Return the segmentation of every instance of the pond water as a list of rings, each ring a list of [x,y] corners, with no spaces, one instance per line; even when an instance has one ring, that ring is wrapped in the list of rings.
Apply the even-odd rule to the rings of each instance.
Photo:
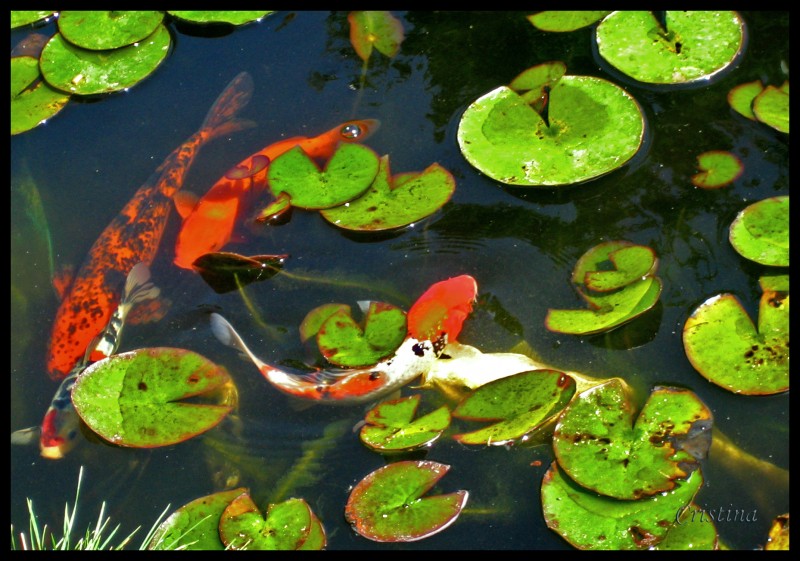
[[[788,66],[789,12],[744,12],[750,41],[737,68],[712,85],[668,91],[620,83],[643,106],[649,129],[649,146],[628,166],[590,183],[558,189],[509,189],[478,173],[461,155],[455,138],[460,116],[471,102],[539,62],[563,60],[570,74],[611,77],[593,53],[591,29],[559,34],[537,31],[520,12],[397,12],[407,35],[395,59],[372,53],[363,88],[359,85],[362,63],[350,46],[346,12],[281,12],[213,38],[173,23],[173,50],[152,76],[125,93],[70,105],[45,125],[11,139],[11,177],[28,174],[41,196],[51,237],[56,267],[79,266],[97,236],[168,154],[198,128],[213,100],[236,74],[247,70],[255,82],[254,97],[242,114],[258,126],[210,143],[195,161],[183,189],[200,194],[241,159],[283,136],[315,135],[351,118],[375,118],[382,126],[366,143],[380,155],[390,154],[393,173],[420,171],[436,161],[452,173],[458,185],[450,202],[433,216],[389,237],[346,236],[313,212],[296,210],[288,224],[252,230],[229,249],[245,254],[289,254],[284,274],[227,294],[216,294],[196,273],[175,268],[171,258],[180,219],[173,211],[151,271],[171,305],[161,322],[127,326],[120,351],[160,345],[190,349],[228,368],[240,392],[239,425],[226,424],[183,444],[150,450],[122,449],[84,438],[62,461],[42,460],[35,445],[11,447],[11,520],[16,529],[27,530],[26,498],[32,499],[41,522],[60,528],[65,502],[73,503],[80,465],[85,469],[77,528],[86,528],[106,500],[108,514],[125,535],[140,525],[148,529],[168,503],[173,509],[230,484],[249,487],[260,508],[282,492],[305,498],[326,528],[329,549],[568,549],[572,547],[545,526],[540,500],[541,478],[554,458],[549,443],[520,447],[466,447],[445,438],[420,457],[452,466],[436,489],[470,491],[468,507],[453,525],[433,537],[410,544],[378,544],[354,534],[343,517],[349,488],[388,460],[362,446],[352,428],[364,418],[364,406],[298,409],[263,380],[253,365],[216,341],[208,327],[208,310],[220,311],[265,361],[304,357],[297,329],[306,312],[323,303],[379,299],[406,308],[433,282],[469,273],[478,281],[480,300],[459,339],[486,352],[505,351],[524,340],[546,364],[598,378],[623,377],[636,391],[640,405],[655,385],[691,388],[714,413],[714,427],[747,453],[784,471],[770,478],[753,463],[712,455],[702,464],[706,483],[694,501],[703,508],[756,512],[755,522],[718,521],[719,536],[729,548],[752,549],[764,545],[771,519],[788,511],[789,403],[788,394],[766,397],[737,396],[708,382],[694,370],[684,354],[680,331],[688,315],[704,300],[723,291],[735,294],[754,318],[760,295],[758,277],[766,271],[738,256],[728,241],[728,225],[750,203],[789,192],[789,137],[732,112],[725,98],[731,87],[756,79],[779,86]],[[549,332],[543,325],[548,308],[582,308],[569,280],[575,261],[593,245],[617,238],[648,246],[655,250],[664,287],[657,307],[631,325],[604,335],[580,337]],[[15,236],[25,209],[12,208],[11,431],[39,423],[57,386],[44,374],[47,340],[58,303],[42,238]],[[698,153],[716,149],[734,152],[744,163],[744,174],[729,187],[706,192],[691,185]],[[297,467],[307,442],[316,442],[315,466]],[[442,399],[427,389],[422,400],[433,404]],[[28,30],[13,30],[12,47]],[[297,475],[292,486],[283,476]]]

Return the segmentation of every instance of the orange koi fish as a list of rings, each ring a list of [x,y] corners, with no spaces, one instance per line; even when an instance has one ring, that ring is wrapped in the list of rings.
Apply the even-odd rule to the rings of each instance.
[[[270,162],[295,146],[300,146],[311,158],[329,158],[340,142],[362,142],[378,129],[379,121],[372,119],[347,121],[318,136],[312,138],[297,136],[276,142],[246,158],[220,178],[196,204],[187,209],[178,198],[176,205],[184,220],[176,242],[174,264],[185,269],[191,269],[194,261],[204,254],[218,251],[231,240],[235,226],[249,206],[245,203],[263,193],[267,186],[267,173]]]
[[[200,129],[169,155],[95,241],[59,307],[51,332],[47,361],[47,370],[50,377],[56,380],[64,379],[82,358],[92,340],[105,328],[118,304],[126,275],[135,264],[141,262],[151,263],[155,257],[171,208],[172,198],[182,186],[185,176],[202,146],[212,139],[253,125],[233,118],[249,102],[253,88],[252,78],[246,73],[240,73],[222,92],[209,111]]]
[[[477,293],[477,284],[472,277],[464,275],[436,283],[418,299],[408,314],[410,327],[414,323],[414,332],[423,334],[420,339],[410,331],[405,340],[390,358],[384,360],[372,367],[341,372],[321,371],[305,377],[287,372],[261,360],[249,349],[231,324],[220,315],[215,313],[211,314],[211,327],[214,334],[222,343],[238,350],[248,356],[268,382],[281,391],[292,396],[325,404],[348,405],[374,401],[389,394],[429,371],[449,341],[454,341],[471,309]]]

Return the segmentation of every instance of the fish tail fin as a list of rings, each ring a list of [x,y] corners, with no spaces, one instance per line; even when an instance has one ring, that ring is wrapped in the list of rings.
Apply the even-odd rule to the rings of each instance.
[[[254,87],[252,78],[248,72],[240,72],[228,85],[218,97],[210,109],[202,125],[201,130],[210,130],[213,137],[219,136],[255,126],[252,121],[235,119],[236,114],[247,105],[252,97]]]
[[[260,366],[261,362],[249,349],[240,336],[229,322],[222,316],[216,313],[212,313],[210,318],[211,328],[213,333],[218,340],[225,345],[235,349],[245,354],[254,362]]]
[[[127,304],[132,305],[146,300],[155,299],[160,295],[160,290],[151,280],[151,275],[149,267],[146,262],[139,262],[130,271],[126,281],[123,299]]]

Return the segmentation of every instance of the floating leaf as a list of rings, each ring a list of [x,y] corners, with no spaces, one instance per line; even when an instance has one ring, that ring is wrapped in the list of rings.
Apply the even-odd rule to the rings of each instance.
[[[408,311],[408,335],[418,340],[438,340],[443,334],[447,334],[449,343],[455,341],[460,333],[464,322],[472,311],[472,306],[477,296],[478,287],[474,278],[468,275],[462,275],[437,282],[430,286],[416,301]]]
[[[333,303],[329,303],[318,306],[307,313],[299,328],[301,341],[304,342],[316,336],[323,323],[334,313],[342,311],[350,314],[350,307],[345,304]]]
[[[11,29],[31,24],[51,16],[55,12],[49,11],[35,11],[11,10],[10,14],[11,20]]]
[[[769,85],[753,99],[752,110],[754,115],[759,121],[764,123],[783,133],[789,133],[789,101],[788,82],[786,82],[783,88],[779,89],[773,86]]]
[[[676,515],[675,520],[664,539],[657,544],[654,549],[659,550],[677,550],[681,551],[694,550],[718,550],[718,536],[714,521],[703,509],[694,503],[690,504],[681,508]]]
[[[461,152],[470,164],[494,180],[510,185],[546,187],[574,184],[597,178],[623,166],[637,153],[643,141],[645,126],[643,114],[635,99],[619,86],[597,77],[564,75],[548,94],[548,122],[530,105],[528,100],[508,87],[502,86],[480,97],[467,108],[460,120],[457,136]]]
[[[78,378],[73,389],[72,398],[76,411],[91,430],[110,442],[122,446],[145,448],[164,446],[184,441],[213,428],[232,410],[232,406],[182,401],[187,398],[208,395],[216,396],[233,384],[226,370],[198,354],[187,350],[171,348],[146,348],[110,356],[89,366]]]
[[[100,94],[123,90],[131,87],[152,73],[163,61],[168,53],[171,40],[169,32],[162,23],[152,34],[136,44],[109,51],[89,51],[73,45],[64,39],[60,33],[55,34],[43,49],[40,64],[42,74],[50,85],[65,92],[83,95]]]
[[[355,486],[350,494],[345,509],[345,518],[359,535],[376,542],[411,542],[429,537],[445,529],[455,521],[468,500],[468,492],[464,490],[442,495],[423,497],[449,470],[451,466],[431,461],[401,461],[379,468],[368,475]]]
[[[766,550],[780,550],[789,551],[789,513],[786,513],[775,518],[772,523],[770,528],[767,542],[764,548]]]
[[[752,110],[753,99],[764,90],[763,83],[759,80],[754,81],[741,84],[731,89],[728,94],[727,99],[730,106],[738,113],[751,120],[757,120]]]
[[[262,515],[248,493],[243,493],[232,501],[224,511],[219,524],[219,534],[226,548],[256,550],[280,550],[323,549],[326,543],[323,527],[304,499],[293,498],[276,504],[270,504],[267,509],[266,516]]]
[[[687,357],[697,371],[711,382],[733,392],[751,395],[773,394],[789,390],[789,292],[764,291],[760,300],[758,331],[737,298],[731,294],[720,294],[708,299],[696,309],[687,320],[683,329],[683,343]]]
[[[592,11],[588,10],[582,11],[558,10],[549,11],[545,10],[526,17],[535,27],[543,31],[558,32],[567,32],[576,30],[591,25],[604,17],[610,13],[609,11]]]
[[[178,549],[195,550],[224,550],[225,546],[219,536],[219,525],[220,519],[226,507],[236,498],[249,490],[241,487],[216,493],[195,499],[178,509],[159,525],[148,544],[148,549],[174,550]]]
[[[629,388],[620,378],[613,378],[605,383],[582,392],[565,409],[556,426],[553,439],[553,448],[560,467],[578,484],[606,496],[627,500],[633,500],[669,490],[695,466],[697,458],[682,447],[684,441],[698,437],[698,433],[707,434],[712,422],[712,413],[693,392],[674,388],[655,388],[636,418]],[[697,455],[704,456],[704,449]]]
[[[375,451],[383,453],[408,452],[432,445],[450,425],[451,417],[447,407],[443,406],[424,416],[414,419],[420,400],[420,394],[408,397],[380,403],[368,412],[365,419],[366,423],[360,431],[360,439],[366,446]]]
[[[380,160],[380,166],[377,174],[368,191],[343,205],[321,210],[321,214],[329,223],[344,229],[360,231],[380,231],[400,228],[421,220],[432,214],[449,201],[455,189],[455,181],[451,173],[436,163],[432,164],[422,172],[414,172],[391,176],[388,155],[384,155]]]
[[[373,47],[386,56],[392,58],[396,55],[404,38],[404,31],[401,21],[396,18],[388,11],[353,11],[348,14],[348,22],[350,26],[350,41],[357,54],[362,60],[367,61],[372,52]]]
[[[573,282],[583,288],[598,292],[608,292],[622,288],[639,280],[648,275],[654,274],[657,268],[658,261],[652,249],[646,246],[637,245],[623,240],[600,243],[588,251],[577,261],[572,278]]]
[[[711,77],[719,77],[724,70],[733,68],[733,64],[741,54],[745,38],[744,23],[738,14],[732,11],[666,11],[667,29],[663,29],[651,11],[624,10],[613,12],[605,17],[596,27],[596,39],[599,55],[612,66],[624,74],[640,82],[652,84],[695,84],[706,85]]]
[[[738,213],[731,225],[729,231],[730,242],[737,253],[748,259],[763,265],[789,267],[789,195],[769,198],[753,203]]]
[[[364,321],[363,327],[352,318],[349,307],[341,308],[328,316],[321,325],[317,335],[317,341],[320,351],[327,360],[336,365],[349,368],[370,366],[393,354],[406,337],[406,313],[398,307],[382,302],[370,302]]]
[[[601,496],[578,485],[559,469],[557,463],[553,462],[543,479],[541,495],[544,516],[548,527],[578,549],[625,550],[648,549],[662,541],[673,526],[683,507],[690,504],[704,482],[699,469],[690,474],[686,480],[676,481],[675,487],[658,495],[634,501],[623,501]]]
[[[192,263],[192,269],[196,271],[216,293],[224,293],[236,290],[251,283],[270,279],[281,271],[286,260],[289,256],[285,254],[279,255],[258,255],[249,257],[229,252],[215,252],[203,254]]]
[[[292,206],[307,209],[322,209],[340,205],[357,197],[367,190],[378,172],[379,160],[374,151],[360,144],[340,144],[322,171],[299,145],[287,151],[274,159],[268,170],[268,180],[270,189],[276,198],[283,192],[290,196]]]
[[[713,150],[698,155],[698,169],[703,170],[692,177],[692,183],[697,186],[706,189],[715,189],[728,185],[740,177],[744,170],[742,162],[734,154],[725,151]]]
[[[238,10],[198,11],[185,10],[183,11],[167,11],[170,15],[186,22],[200,24],[213,24],[224,23],[231,24],[236,26],[260,20],[265,17],[275,12],[273,11]]]
[[[464,444],[504,445],[514,441],[525,441],[532,432],[560,413],[573,396],[576,388],[575,380],[562,372],[554,370],[534,370],[519,373],[499,379],[481,386],[459,403],[452,413],[454,417],[474,421],[493,422],[490,426],[468,433],[454,435],[454,439]]]
[[[55,89],[41,79],[38,59],[30,56],[16,56],[11,58],[11,135],[19,134],[34,128],[61,111],[70,99],[69,95]]]
[[[65,10],[59,13],[58,23],[59,33],[72,45],[90,50],[110,50],[131,45],[146,38],[153,33],[163,20],[164,13],[159,11],[105,11],[83,10]]]

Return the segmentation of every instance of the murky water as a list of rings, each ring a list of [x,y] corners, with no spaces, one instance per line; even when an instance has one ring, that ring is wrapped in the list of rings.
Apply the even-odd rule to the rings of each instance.
[[[296,410],[251,365],[213,339],[206,311],[221,310],[266,361],[303,357],[296,329],[307,312],[321,303],[378,299],[406,307],[433,282],[464,273],[476,277],[483,302],[468,320],[460,339],[485,351],[504,351],[525,339],[545,363],[600,378],[621,376],[636,389],[641,403],[654,385],[688,386],[713,410],[716,429],[752,455],[788,471],[789,396],[739,397],[712,385],[695,372],[684,355],[680,333],[687,315],[706,298],[724,291],[737,295],[753,318],[757,312],[761,269],[736,254],[727,240],[728,226],[741,208],[766,197],[789,194],[788,137],[733,113],[725,100],[732,86],[757,79],[776,85],[782,82],[781,62],[788,64],[788,12],[745,12],[750,44],[738,68],[711,86],[669,92],[623,84],[644,108],[651,134],[650,146],[633,164],[589,184],[554,190],[507,189],[481,175],[461,157],[454,134],[466,105],[536,63],[563,59],[570,73],[609,77],[592,53],[589,29],[563,34],[540,33],[519,13],[399,13],[407,37],[395,59],[372,54],[363,89],[358,88],[362,63],[349,45],[346,12],[278,13],[221,37],[205,37],[174,29],[174,51],[149,79],[124,94],[70,106],[44,126],[11,139],[11,177],[28,174],[41,195],[57,266],[79,266],[92,242],[163,159],[197,129],[214,98],[239,71],[251,73],[256,93],[243,115],[259,126],[209,144],[192,168],[184,189],[200,194],[243,157],[282,137],[318,134],[350,118],[377,118],[383,124],[366,145],[391,157],[392,172],[421,171],[435,161],[450,171],[458,183],[451,201],[436,215],[395,235],[376,238],[346,236],[312,212],[295,211],[289,224],[254,231],[230,249],[246,254],[289,253],[284,275],[245,288],[249,304],[239,293],[216,294],[196,275],[171,265],[178,216],[172,213],[152,275],[172,305],[161,323],[127,326],[121,350],[169,345],[196,351],[229,368],[242,396],[239,429],[228,424],[184,444],[153,450],[119,449],[86,439],[62,461],[41,460],[35,447],[11,447],[11,521],[27,530],[26,497],[32,499],[42,521],[60,527],[65,501],[72,503],[80,465],[86,469],[78,528],[85,528],[106,500],[110,517],[127,533],[140,524],[147,529],[168,503],[175,508],[232,482],[249,487],[260,506],[282,492],[305,498],[325,525],[330,549],[559,549],[571,547],[544,525],[539,496],[542,475],[554,457],[549,444],[523,448],[467,448],[448,440],[439,441],[424,457],[453,466],[438,487],[443,491],[470,490],[469,507],[448,530],[418,543],[398,545],[375,544],[352,533],[342,515],[350,486],[387,461],[364,447],[350,429],[364,417],[364,407]],[[655,249],[664,286],[658,307],[636,323],[608,334],[582,338],[551,333],[543,325],[548,307],[580,307],[568,280],[576,260],[590,247],[611,239],[625,239]],[[24,209],[12,207],[11,430],[39,423],[56,387],[43,370],[47,340],[57,304],[43,238],[22,218]],[[706,482],[695,502],[704,508],[756,511],[756,522],[718,522],[720,537],[731,548],[752,549],[765,543],[770,519],[789,510],[788,476],[770,479],[748,464],[712,457],[703,465]],[[705,192],[690,185],[698,153],[714,149],[733,151],[745,164],[744,175],[729,188]],[[319,445],[319,463],[296,482],[285,479],[309,440]],[[12,32],[12,47],[24,32]]]

